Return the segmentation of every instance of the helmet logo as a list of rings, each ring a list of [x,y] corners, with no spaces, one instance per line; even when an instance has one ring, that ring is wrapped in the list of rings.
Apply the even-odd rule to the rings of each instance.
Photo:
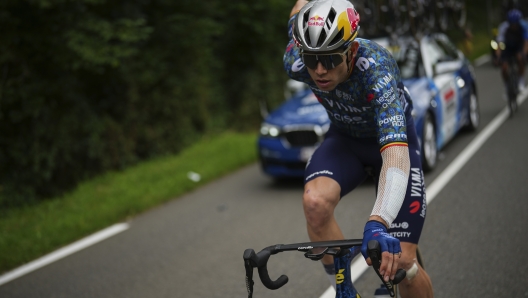
[[[355,9],[351,8],[347,8],[347,11],[348,17],[351,27],[352,32],[355,32],[357,29],[358,24],[360,19],[359,15]]]
[[[353,36],[357,29],[359,21],[359,13],[358,15],[354,8],[347,8],[347,11],[340,14],[337,21],[338,23],[338,28],[339,30],[343,29],[344,30],[344,34],[343,39],[346,40],[350,39]]]
[[[308,26],[317,26],[321,27],[324,26],[324,18],[317,15],[316,15],[312,17],[311,17],[308,22]]]

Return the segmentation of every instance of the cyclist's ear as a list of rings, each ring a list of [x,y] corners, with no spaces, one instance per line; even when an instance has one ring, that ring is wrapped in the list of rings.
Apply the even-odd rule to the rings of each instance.
[[[357,41],[353,41],[350,49],[348,53],[348,59],[352,62],[357,53],[359,46],[359,42]]]

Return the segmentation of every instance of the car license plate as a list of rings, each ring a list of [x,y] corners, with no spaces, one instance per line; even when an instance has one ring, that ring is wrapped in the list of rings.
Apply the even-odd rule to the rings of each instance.
[[[316,148],[317,147],[302,147],[300,153],[300,160],[304,162],[307,162],[313,154]]]

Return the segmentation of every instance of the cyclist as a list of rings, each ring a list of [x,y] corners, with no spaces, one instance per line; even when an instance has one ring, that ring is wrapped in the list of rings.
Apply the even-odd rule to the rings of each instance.
[[[432,297],[432,285],[429,277],[416,261],[416,248],[424,222],[426,210],[425,191],[418,139],[411,114],[412,106],[410,96],[401,82],[400,72],[396,62],[387,50],[374,42],[366,39],[357,38],[360,18],[352,3],[346,0],[297,0],[290,14],[289,33],[290,41],[284,54],[284,67],[291,78],[308,84],[322,105],[326,108],[331,124],[323,142],[315,152],[306,166],[303,204],[309,238],[313,241],[319,241],[343,239],[343,235],[334,217],[334,210],[341,198],[363,182],[367,176],[366,168],[371,169],[377,184],[377,196],[373,210],[364,228],[362,254],[370,265],[366,252],[366,245],[371,238],[379,241],[383,252],[380,270],[385,280],[393,279],[398,267],[407,270],[407,277],[400,285],[401,297]],[[335,265],[342,262],[326,255],[322,262],[333,286],[336,287]]]
[[[505,46],[504,50],[499,46],[497,49],[497,57],[501,57],[501,67],[502,77],[505,83],[505,85],[508,78],[508,59],[515,58],[519,66],[519,88],[520,90],[524,89],[524,80],[525,58],[528,53],[528,24],[522,17],[522,13],[517,9],[508,10],[507,16],[507,20],[500,24],[498,29],[497,42]]]

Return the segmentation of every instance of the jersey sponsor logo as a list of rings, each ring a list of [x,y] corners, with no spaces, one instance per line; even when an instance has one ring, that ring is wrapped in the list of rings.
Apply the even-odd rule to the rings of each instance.
[[[398,90],[400,95],[399,100],[401,104],[404,111],[406,111],[409,104],[405,96],[406,93],[410,99],[410,94],[407,88],[407,87],[402,88],[404,89],[398,88]]]
[[[389,234],[393,237],[398,238],[409,238],[411,236],[411,232],[392,232]]]
[[[407,135],[403,133],[398,133],[394,134],[391,134],[384,137],[380,138],[379,142],[381,143],[385,143],[385,142],[393,140],[393,139],[398,140],[407,140]]]
[[[327,170],[322,170],[324,171],[320,171],[310,174],[312,175],[307,176],[306,180],[308,180],[314,177],[314,176],[326,174],[329,175],[333,175],[333,172],[331,172]]]
[[[371,109],[371,107],[365,106],[361,107],[357,107],[349,105],[346,105],[342,103],[329,99],[325,98],[325,101],[330,108],[334,108],[335,107],[339,109],[339,110],[343,110],[347,112],[354,113],[360,113],[365,112],[370,109]]]
[[[411,191],[411,196],[417,196],[421,197],[423,193],[423,190],[424,182],[422,178],[421,172],[419,168],[412,168],[411,171],[411,184],[412,182]]]
[[[402,115],[396,115],[389,118],[386,118],[378,122],[379,126],[383,125],[384,124],[391,124],[392,126],[399,127],[404,126],[404,116]]]
[[[423,177],[423,172],[418,168],[411,168],[411,197],[417,197],[422,196],[422,202],[417,201],[413,202],[410,206],[410,213],[413,214],[417,213],[421,206],[420,216],[425,218],[427,205],[426,200],[424,189],[425,183]]]
[[[317,15],[316,15],[312,17],[310,17],[308,22],[308,26],[317,26],[321,27],[324,26],[325,22],[324,23],[324,18]]]
[[[377,92],[378,92],[388,85],[394,78],[393,77],[390,73],[385,76],[379,79],[374,88],[372,89]]]
[[[353,96],[349,94],[336,89],[335,92],[338,98],[341,98],[345,100],[345,101],[349,101],[354,102]]]
[[[420,203],[419,201],[415,201],[411,203],[409,207],[410,207],[410,213],[413,214],[417,213],[420,208]]]
[[[334,112],[330,110],[327,110],[327,114],[335,120],[341,122],[348,124],[358,124],[367,123],[367,121],[362,118],[363,117],[357,116],[343,115],[337,112]]]
[[[383,95],[379,98],[376,101],[381,104],[389,104],[393,102],[396,98],[396,94],[394,93],[394,89],[392,86],[390,89],[383,93]]]
[[[305,66],[301,59],[299,58],[293,63],[291,69],[293,72],[297,72],[301,71],[304,67]]]
[[[369,58],[359,57],[355,65],[363,72],[370,68],[370,64],[376,64],[375,60],[374,59],[370,57]]]
[[[407,222],[404,222],[400,223],[392,223],[390,227],[391,228],[397,228],[408,229],[409,225]]]

